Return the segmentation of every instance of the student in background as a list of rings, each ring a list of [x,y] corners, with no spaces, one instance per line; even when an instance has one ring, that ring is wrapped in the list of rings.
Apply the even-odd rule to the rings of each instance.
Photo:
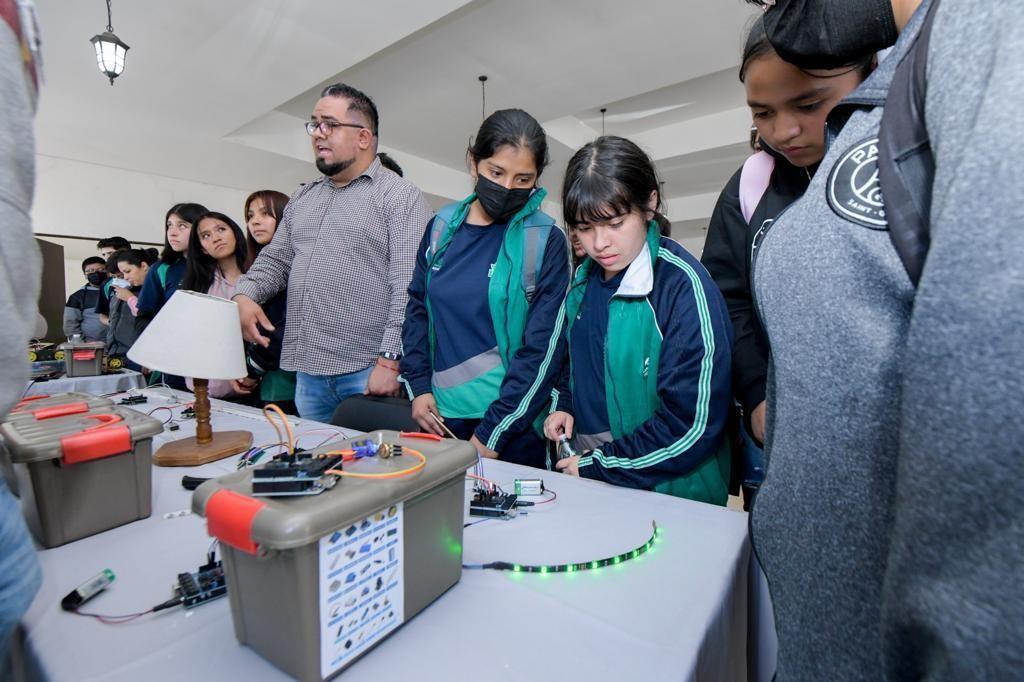
[[[114,253],[109,259],[117,269],[120,280],[127,282],[128,287],[118,286],[122,283],[116,280],[111,286],[113,293],[107,312],[109,323],[106,340],[106,352],[108,356],[125,356],[138,337],[138,333],[135,323],[135,315],[138,297],[150,268],[157,260],[156,249],[126,249]],[[125,366],[137,370],[142,369],[125,357]]]
[[[224,214],[211,211],[207,211],[196,217],[189,239],[187,265],[180,288],[230,300],[235,293],[237,283],[247,268],[247,254],[245,234],[233,220]],[[209,380],[209,396],[216,398],[229,398],[237,395],[230,380]],[[192,381],[187,379],[188,389],[192,390]]]
[[[107,279],[106,265],[104,259],[97,257],[88,257],[82,263],[82,270],[88,283],[73,293],[66,302],[63,319],[63,331],[68,338],[78,334],[86,341],[103,341],[106,337],[107,328],[96,309],[102,293],[102,288]]]
[[[398,176],[403,177],[404,175],[403,171],[399,164],[391,157],[387,153],[381,152],[377,154],[377,156],[382,166],[397,174]]]
[[[730,402],[731,327],[724,300],[705,269],[681,245],[662,235],[670,226],[660,211],[659,183],[652,161],[635,143],[621,137],[603,136],[581,148],[569,162],[563,187],[564,218],[578,236],[587,256],[577,270],[566,300],[568,358],[563,360],[554,412],[545,420],[544,431],[548,439],[575,438],[577,455],[560,460],[556,467],[565,473],[725,506],[728,496],[729,452],[723,443]]]
[[[713,213],[701,260],[726,298],[734,331],[732,371],[733,394],[743,413],[743,448],[741,482],[747,509],[764,476],[764,457],[761,448],[765,439],[766,389],[769,355],[768,339],[753,304],[750,281],[751,258],[761,229],[804,194],[825,153],[825,119],[834,106],[851,92],[870,74],[875,60],[873,51],[862,54],[849,66],[810,74],[781,59],[768,41],[760,19],[751,26],[746,39],[739,71],[754,121],[750,145],[761,148],[733,176],[722,191]]]
[[[96,309],[97,313],[100,313],[100,318],[104,325],[108,324],[107,314],[109,310],[109,301],[114,295],[111,286],[111,279],[120,276],[115,263],[111,264],[110,257],[117,251],[133,248],[131,243],[123,237],[116,236],[98,240],[96,247],[100,256],[106,264],[106,269],[109,276],[102,286],[100,299]]]
[[[158,263],[151,268],[139,296],[136,323],[140,334],[151,319],[156,315],[177,289],[185,272],[190,232],[196,218],[207,210],[204,206],[193,203],[182,203],[171,206],[165,217],[165,244]],[[172,388],[185,389],[184,378],[164,374],[161,380]]]
[[[557,371],[556,348],[563,324],[563,302],[569,278],[566,239],[551,217],[539,210],[547,191],[536,186],[549,159],[545,131],[534,118],[522,110],[510,109],[494,112],[482,124],[467,155],[476,190],[463,201],[444,207],[428,225],[418,251],[403,331],[402,377],[413,399],[412,416],[424,431],[445,434],[433,417],[441,418],[457,437],[469,440],[481,455],[538,467],[545,466],[545,445],[532,425],[547,401]]]
[[[586,252],[580,240],[578,235],[574,229],[571,228],[567,229],[571,251],[571,260],[573,272],[575,272],[575,267],[576,269],[586,256]]]
[[[132,248],[131,243],[123,237],[115,236],[98,240],[96,248],[99,252],[100,257],[105,261],[111,257],[115,252]]]
[[[261,332],[270,339],[270,345],[264,348],[261,344],[246,342],[246,363],[249,370],[249,376],[233,382],[233,390],[240,395],[257,395],[262,404],[274,403],[288,414],[298,414],[295,404],[296,373],[279,368],[286,322],[287,302],[287,290],[282,290],[264,304],[264,311],[274,327],[273,332],[261,327]],[[247,267],[252,263],[263,248],[271,242],[288,201],[288,195],[272,190],[262,190],[253,193],[246,199],[243,212],[246,218]]]

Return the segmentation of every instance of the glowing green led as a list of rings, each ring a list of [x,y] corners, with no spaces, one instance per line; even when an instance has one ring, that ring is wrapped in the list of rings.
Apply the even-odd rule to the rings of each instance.
[[[634,550],[632,553],[633,558],[636,558],[638,555],[639,557],[639,550]]]
[[[566,572],[570,572],[570,573],[574,571],[574,565],[571,564],[566,567]]]
[[[516,572],[521,572],[521,566],[517,564],[513,566],[513,571]]]
[[[542,566],[540,570],[540,571],[542,574],[546,574],[548,571],[548,567],[546,566]]]
[[[614,563],[616,564],[620,563],[621,559],[621,557],[620,556],[616,556],[614,559]]]
[[[591,563],[591,569],[596,569],[599,567],[599,563],[598,561],[594,561],[592,562]]]

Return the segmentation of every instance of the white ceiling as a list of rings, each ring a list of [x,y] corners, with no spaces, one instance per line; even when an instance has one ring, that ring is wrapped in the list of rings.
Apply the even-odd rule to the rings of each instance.
[[[745,157],[749,116],[736,75],[742,31],[753,10],[740,0],[473,0],[375,0],[371,2],[308,0],[143,0],[113,3],[114,31],[130,46],[124,74],[112,88],[97,70],[88,39],[105,28],[105,4],[100,0],[37,0],[43,32],[46,81],[37,118],[37,151],[42,154],[249,191],[270,186],[287,192],[316,175],[303,125],[323,84],[342,80],[366,91],[381,109],[381,145],[437,203],[461,197],[470,190],[463,153],[481,120],[479,74],[487,74],[487,110],[516,106],[532,113],[547,128],[553,163],[541,180],[556,199],[564,167],[572,151],[601,132],[600,107],[607,107],[606,132],[632,137],[654,157],[664,178],[670,217],[697,232],[719,190]]]

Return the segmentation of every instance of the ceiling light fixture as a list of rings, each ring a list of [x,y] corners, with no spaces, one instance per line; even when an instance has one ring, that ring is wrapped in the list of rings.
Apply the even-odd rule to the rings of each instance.
[[[486,119],[486,99],[485,84],[488,79],[488,75],[480,75],[478,78],[481,84],[482,106],[481,112],[482,120]]]
[[[109,78],[111,86],[115,80],[124,70],[126,53],[129,47],[113,33],[111,13],[111,0],[106,0],[108,20],[105,32],[94,36],[91,40],[95,50],[98,67],[103,74]]]
[[[600,108],[602,127],[601,133],[603,137],[605,134],[605,117],[607,110],[606,106],[605,108]]]

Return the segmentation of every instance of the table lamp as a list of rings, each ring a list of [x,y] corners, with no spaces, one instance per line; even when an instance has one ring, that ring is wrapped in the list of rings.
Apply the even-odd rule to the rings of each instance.
[[[127,357],[139,365],[168,374],[192,377],[194,382],[196,425],[196,435],[164,444],[153,456],[153,463],[159,466],[197,466],[247,450],[252,444],[252,433],[247,431],[214,432],[211,427],[208,379],[236,380],[247,375],[238,310],[235,302],[191,291],[177,290],[127,352]]]

